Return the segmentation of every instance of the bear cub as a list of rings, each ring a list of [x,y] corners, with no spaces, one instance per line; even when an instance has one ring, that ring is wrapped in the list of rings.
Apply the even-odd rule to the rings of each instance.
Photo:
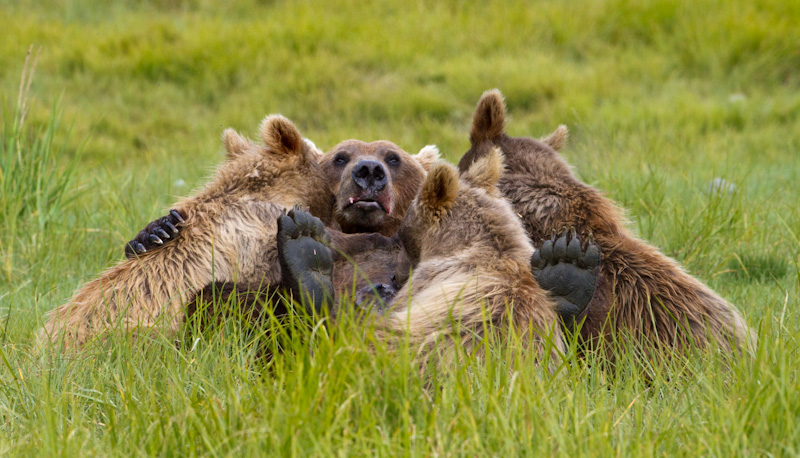
[[[263,144],[259,145],[228,129],[223,135],[227,158],[210,181],[192,196],[177,203],[175,221],[182,226],[180,236],[164,247],[140,257],[123,261],[80,288],[70,301],[50,312],[45,325],[39,334],[39,343],[53,342],[66,349],[74,349],[112,329],[136,334],[153,332],[158,329],[174,334],[185,318],[184,299],[214,280],[280,285],[281,275],[276,239],[278,217],[286,210],[300,205],[329,221],[332,196],[320,168],[316,149],[303,139],[293,123],[280,115],[271,115],[262,122],[260,129]]]
[[[570,228],[583,241],[594,239],[603,257],[596,280],[596,291],[588,304],[573,310],[582,324],[580,335],[588,343],[607,341],[619,335],[645,347],[684,350],[691,346],[705,347],[712,343],[723,351],[752,350],[756,344],[754,335],[735,307],[687,272],[675,261],[635,236],[627,227],[620,207],[596,189],[578,180],[567,163],[557,152],[566,141],[567,131],[563,125],[541,142],[530,138],[508,136],[505,132],[505,105],[499,90],[485,92],[477,105],[470,134],[471,147],[459,161],[459,169],[465,171],[499,147],[506,155],[506,169],[497,186],[520,217],[531,241],[542,246],[532,261],[536,269],[542,269],[572,249],[570,240],[552,236]]]

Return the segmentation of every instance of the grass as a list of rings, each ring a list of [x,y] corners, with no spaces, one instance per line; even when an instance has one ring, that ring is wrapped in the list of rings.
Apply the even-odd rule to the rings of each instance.
[[[54,2],[0,1],[6,39],[0,41],[0,100],[3,104],[0,172],[0,455],[546,455],[795,456],[800,453],[799,335],[800,325],[800,214],[797,210],[800,136],[800,3],[773,0],[720,2],[625,1],[527,2],[241,2],[223,7],[201,0],[156,0],[148,2]],[[32,338],[46,311],[64,302],[77,287],[123,256],[123,246],[142,226],[200,183],[222,156],[218,136],[228,125],[254,136],[257,123],[268,113],[283,112],[324,150],[347,138],[391,139],[410,152],[435,142],[452,162],[467,149],[470,115],[481,92],[495,86],[504,91],[510,109],[510,134],[542,136],[564,122],[572,131],[564,154],[584,180],[601,188],[627,208],[632,227],[739,307],[760,336],[756,357],[732,362],[706,352],[643,374],[629,366],[610,374],[598,361],[570,358],[555,375],[542,372],[526,356],[504,348],[484,360],[469,360],[429,382],[419,376],[411,360],[368,347],[370,333],[347,321],[329,329],[305,325],[287,341],[287,352],[266,366],[255,357],[254,343],[265,338],[244,333],[234,322],[201,334],[187,329],[188,349],[179,350],[164,337],[142,346],[122,342],[71,357],[45,358],[31,352]],[[41,49],[24,108],[18,106],[21,76],[30,44]]]

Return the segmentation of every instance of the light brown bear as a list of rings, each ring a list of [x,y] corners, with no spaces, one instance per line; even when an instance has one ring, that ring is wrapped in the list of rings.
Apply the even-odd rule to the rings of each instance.
[[[175,205],[186,218],[181,237],[161,249],[140,258],[127,260],[111,268],[79,289],[70,301],[49,313],[46,324],[39,334],[39,342],[51,341],[63,348],[76,348],[112,327],[136,334],[157,329],[173,334],[184,320],[183,304],[188,296],[215,280],[234,281],[272,285],[280,284],[281,276],[276,239],[277,220],[284,211],[300,204],[324,220],[330,221],[332,195],[319,163],[317,150],[303,139],[293,123],[280,115],[271,115],[264,120],[260,128],[263,145],[258,145],[242,137],[230,128],[223,135],[227,158],[210,182],[192,196]]]
[[[470,135],[471,146],[459,163],[460,170],[469,170],[472,164],[489,155],[494,148],[502,148],[506,158],[506,170],[499,182],[498,187],[520,217],[531,240],[537,244],[571,227],[581,239],[595,238],[603,257],[594,296],[584,310],[576,310],[579,319],[585,319],[580,332],[585,341],[608,340],[615,334],[624,334],[649,348],[656,347],[684,350],[690,345],[703,347],[712,342],[724,351],[751,350],[755,347],[754,335],[735,307],[688,273],[674,260],[662,254],[659,250],[634,236],[626,227],[622,210],[598,190],[579,181],[573,174],[570,167],[557,152],[566,141],[567,131],[563,125],[542,141],[519,137],[509,137],[505,132],[505,105],[499,90],[485,92],[477,105]],[[580,247],[567,235],[545,242],[532,261],[539,268],[568,257],[566,253]]]
[[[530,263],[533,248],[519,219],[495,186],[503,171],[503,155],[495,148],[485,156],[475,161],[459,175],[455,167],[443,162],[434,165],[399,229],[399,234],[414,272],[389,305],[383,320],[386,339],[408,330],[413,343],[426,355],[433,351],[439,353],[451,344],[462,345],[469,351],[480,351],[475,339],[484,337],[488,322],[501,337],[514,329],[523,338],[522,342],[537,354],[564,352],[564,346],[553,303],[546,292],[538,286],[531,272]],[[457,330],[452,328],[453,320],[461,324]]]
[[[347,140],[337,145],[321,159],[320,164],[336,198],[333,204],[333,218],[340,231],[346,233],[379,233],[389,237],[396,232],[405,213],[420,188],[426,172],[439,158],[438,149],[431,145],[425,146],[416,156],[411,156],[396,145],[388,141],[376,141],[368,143],[357,140]]]

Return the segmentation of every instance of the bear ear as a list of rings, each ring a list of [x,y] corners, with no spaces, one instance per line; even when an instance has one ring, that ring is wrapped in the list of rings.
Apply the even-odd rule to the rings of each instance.
[[[458,173],[455,167],[440,160],[432,166],[422,186],[418,199],[420,208],[426,211],[430,217],[437,219],[441,217],[455,204],[458,194],[459,188]]]
[[[552,148],[557,152],[561,150],[565,144],[568,138],[568,128],[563,124],[558,126],[554,132],[540,140]]]
[[[319,162],[325,154],[324,152],[319,149],[313,141],[309,139],[304,137],[303,141],[308,152],[315,162]]]
[[[470,137],[471,144],[473,145],[486,140],[491,140],[503,134],[505,125],[505,111],[506,111],[502,94],[498,89],[492,89],[484,93],[478,103],[474,114]]]
[[[260,131],[264,144],[271,150],[277,152],[287,154],[298,154],[302,153],[304,143],[301,134],[294,124],[288,119],[281,115],[276,114],[267,116],[261,124]]]
[[[238,157],[250,149],[253,145],[251,141],[237,132],[232,127],[224,130],[221,138],[226,151],[226,155],[229,160]]]
[[[427,173],[435,163],[439,160],[440,156],[439,149],[434,145],[425,145],[417,154],[413,156],[420,164]]]
[[[500,148],[495,147],[486,155],[473,162],[467,170],[462,173],[462,178],[473,186],[484,189],[492,195],[499,196],[499,191],[496,186],[504,171],[504,156]]]

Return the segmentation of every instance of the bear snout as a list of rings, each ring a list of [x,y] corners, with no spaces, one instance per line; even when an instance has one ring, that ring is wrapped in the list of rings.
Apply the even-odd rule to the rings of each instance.
[[[362,160],[355,165],[351,174],[353,181],[360,189],[378,192],[382,191],[386,186],[388,182],[388,176],[383,166],[380,162],[371,160]]]

